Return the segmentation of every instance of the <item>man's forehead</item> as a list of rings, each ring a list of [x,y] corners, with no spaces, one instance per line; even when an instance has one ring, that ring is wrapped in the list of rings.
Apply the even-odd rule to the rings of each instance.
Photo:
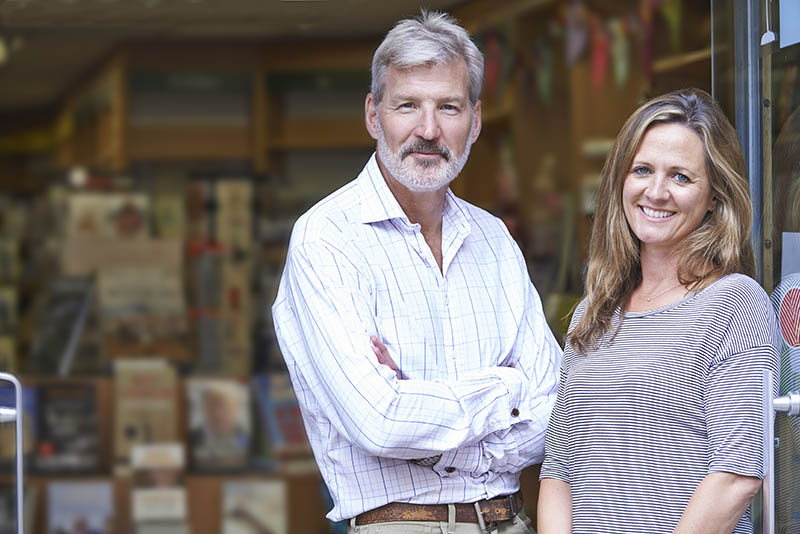
[[[423,87],[432,87],[436,85],[447,86],[447,92],[463,92],[467,97],[469,93],[469,82],[467,69],[465,61],[460,58],[455,58],[445,63],[431,63],[410,67],[397,67],[392,65],[388,66],[385,90],[389,92],[402,92],[410,87],[407,82],[418,83]],[[457,82],[463,82],[460,86]]]
[[[398,65],[393,63],[389,63],[388,68],[388,72],[400,73],[405,74],[429,72],[439,67],[444,69],[453,68],[460,70],[463,69],[466,73],[467,67],[466,61],[461,57],[455,56],[442,61],[432,60],[421,64],[410,66]]]

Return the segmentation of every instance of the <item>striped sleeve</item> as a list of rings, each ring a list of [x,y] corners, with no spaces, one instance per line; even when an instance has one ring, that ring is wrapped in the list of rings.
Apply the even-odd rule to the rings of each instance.
[[[764,429],[762,409],[764,396],[763,387],[763,378],[765,370],[771,370],[774,378],[771,395],[777,395],[778,378],[779,345],[777,323],[766,293],[754,284],[743,284],[729,294],[731,312],[724,337],[707,375],[703,395],[709,446],[708,472],[729,472],[740,475],[764,478],[763,448],[762,438]]]
[[[575,356],[574,350],[567,342],[564,352],[561,368],[557,395],[547,428],[545,443],[545,458],[540,473],[540,479],[547,478],[557,479],[569,483],[570,479],[569,467],[567,450],[568,440],[566,393],[568,366]],[[573,329],[582,316],[586,301],[580,303],[572,317],[569,332]]]

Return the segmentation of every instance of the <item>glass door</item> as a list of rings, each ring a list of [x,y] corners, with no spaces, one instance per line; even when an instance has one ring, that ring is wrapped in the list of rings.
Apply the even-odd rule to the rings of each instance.
[[[774,438],[765,443],[765,455],[774,458],[774,471],[765,481],[763,494],[752,507],[757,533],[800,533],[800,415],[800,340],[800,71],[800,0],[710,0],[712,15],[712,82],[714,95],[735,125],[746,158],[751,184],[750,191],[754,208],[753,243],[758,264],[758,276],[765,290],[772,295],[773,304],[780,319],[783,340],[779,380],[781,396],[771,404],[765,402],[769,415],[764,421],[775,421],[768,428]]]
[[[783,340],[780,373],[780,400],[775,401],[776,414],[774,428],[774,528],[771,533],[800,533],[800,403],[800,281],[800,79],[797,74],[800,63],[800,3],[795,0],[762,1],[761,73],[762,123],[762,232],[763,287],[772,293],[772,300],[779,318]]]

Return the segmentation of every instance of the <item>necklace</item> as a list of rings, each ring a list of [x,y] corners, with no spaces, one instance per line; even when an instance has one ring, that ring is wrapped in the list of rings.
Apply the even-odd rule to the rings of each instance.
[[[678,284],[671,286],[657,294],[653,295],[649,297],[645,297],[646,302],[650,302],[656,298],[660,296],[661,296],[669,291],[683,285],[679,282]]]

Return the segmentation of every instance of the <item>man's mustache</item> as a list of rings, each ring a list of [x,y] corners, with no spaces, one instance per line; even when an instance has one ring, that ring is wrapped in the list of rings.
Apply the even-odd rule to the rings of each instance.
[[[401,159],[404,159],[413,152],[418,152],[432,154],[439,154],[447,161],[449,161],[451,157],[451,153],[447,147],[441,146],[434,141],[423,140],[419,140],[403,148],[401,155]]]

